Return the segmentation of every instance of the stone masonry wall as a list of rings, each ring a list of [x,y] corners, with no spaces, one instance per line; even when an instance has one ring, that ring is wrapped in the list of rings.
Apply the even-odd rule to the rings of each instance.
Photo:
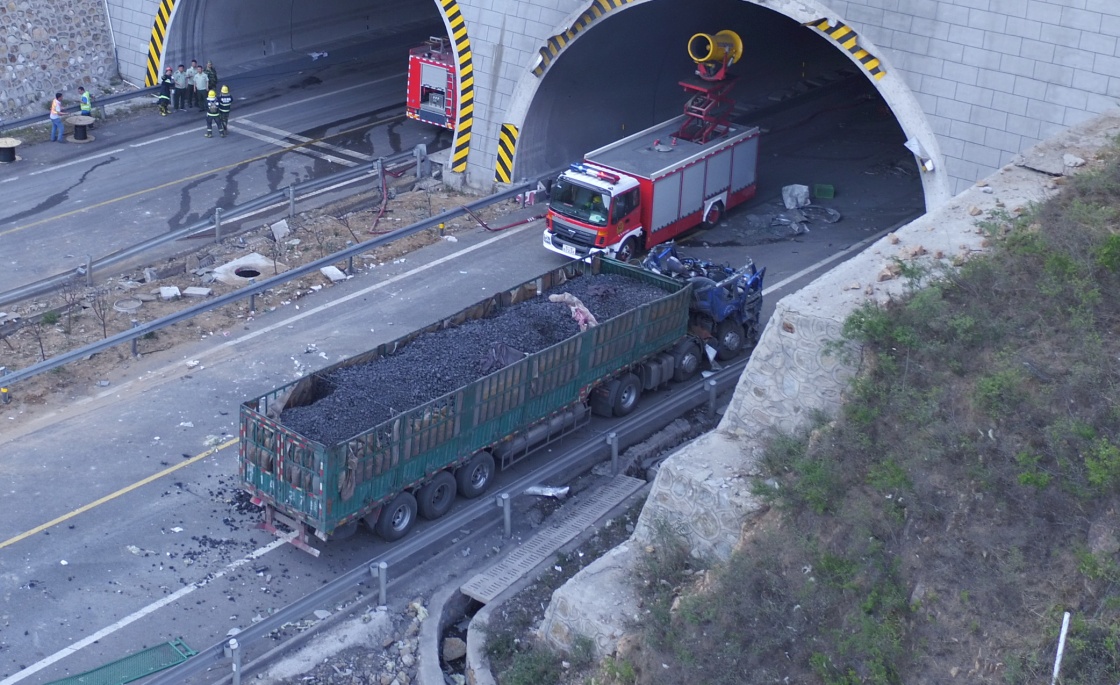
[[[1114,110],[1051,138],[934,211],[882,239],[779,302],[737,386],[734,396],[718,428],[681,448],[663,463],[630,541],[587,567],[554,593],[539,634],[558,649],[569,650],[577,636],[591,637],[602,655],[614,653],[629,621],[641,618],[634,591],[627,586],[644,547],[657,544],[662,526],[685,536],[695,555],[718,561],[729,557],[763,507],[751,493],[751,479],[765,475],[760,467],[761,450],[776,431],[789,432],[809,427],[813,413],[837,414],[848,382],[859,371],[859,348],[836,348],[844,319],[866,302],[882,303],[905,294],[908,285],[898,278],[897,260],[927,264],[943,270],[985,250],[988,240],[978,223],[986,217],[1006,212],[1014,215],[1032,203],[1041,202],[1058,189],[1053,175],[1073,172],[1067,161],[1090,160],[1120,132],[1120,111]]]
[[[99,92],[97,86],[106,85],[117,74],[110,30],[101,0],[0,0],[0,38],[4,50],[0,64],[0,119],[16,119],[42,112],[45,117],[55,92],[62,91],[68,105],[77,101],[77,86],[84,86],[96,96]]]

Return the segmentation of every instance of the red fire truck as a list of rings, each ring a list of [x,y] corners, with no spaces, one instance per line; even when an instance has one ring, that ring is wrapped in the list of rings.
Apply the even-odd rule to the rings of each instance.
[[[714,35],[695,34],[688,43],[689,55],[697,65],[696,78],[680,82],[690,96],[682,115],[586,154],[582,163],[573,164],[557,178],[551,191],[543,242],[547,249],[572,257],[586,258],[591,252],[604,252],[623,262],[700,224],[715,225],[726,211],[755,195],[759,129],[731,124],[730,117],[734,104],[728,94],[736,79],[726,71],[742,54],[742,42],[733,31],[722,31]]]
[[[455,126],[457,109],[456,64],[453,48],[449,39],[441,37],[431,37],[423,44],[410,50],[407,87],[406,114],[410,118],[453,130]]]
[[[727,210],[753,197],[756,191],[756,173],[759,133],[758,128],[729,126],[727,135],[703,144],[674,137],[688,117],[683,115],[586,154],[583,163],[573,164],[557,178],[551,190],[543,242],[546,248],[567,256],[583,258],[594,252],[602,252],[624,261],[653,246],[672,239],[700,224],[715,225]]]

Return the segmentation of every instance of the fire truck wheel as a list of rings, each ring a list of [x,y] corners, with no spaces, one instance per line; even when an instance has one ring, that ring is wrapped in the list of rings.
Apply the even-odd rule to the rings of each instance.
[[[386,541],[395,541],[404,537],[411,529],[416,522],[417,504],[415,497],[410,492],[402,492],[382,508],[375,526],[375,532]]]
[[[632,413],[638,404],[642,389],[641,381],[631,372],[607,385],[618,385],[613,390],[613,398],[612,411],[614,416],[623,417]]]
[[[707,213],[704,218],[703,223],[704,228],[712,228],[718,225],[719,222],[722,218],[724,211],[723,202],[717,201],[710,206]]]
[[[457,470],[455,476],[459,493],[462,497],[470,499],[478,497],[486,491],[492,482],[495,470],[495,462],[489,452],[478,452],[466,464]]]
[[[702,359],[700,349],[697,343],[691,339],[684,339],[677,344],[673,350],[674,366],[674,382],[684,382],[691,379],[699,371]]]
[[[420,488],[416,496],[419,515],[428,520],[434,520],[440,518],[448,512],[453,504],[457,489],[456,478],[446,471],[441,471],[435,475],[431,481]]]
[[[722,361],[731,360],[738,356],[743,350],[745,343],[744,331],[742,325],[731,319],[726,319],[717,325],[716,329],[717,349],[717,358]]]
[[[638,252],[638,244],[635,238],[632,236],[622,242],[615,255],[615,259],[622,262],[628,262],[636,256]]]

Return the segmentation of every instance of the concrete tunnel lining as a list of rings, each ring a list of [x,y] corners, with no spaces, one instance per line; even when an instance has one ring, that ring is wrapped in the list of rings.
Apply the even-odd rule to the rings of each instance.
[[[736,72],[740,78],[732,97],[740,97],[778,64],[792,59],[790,45],[774,50],[771,43],[793,42],[801,59],[834,58],[838,65],[850,64],[864,75],[891,110],[907,138],[917,139],[933,162],[936,171],[921,175],[927,208],[941,204],[951,198],[950,184],[937,139],[915,96],[880,49],[864,36],[858,36],[859,46],[879,59],[886,75],[875,80],[853,54],[806,23],[828,18],[833,26],[844,16],[816,0],[692,0],[673,4],[666,0],[635,0],[612,11],[588,29],[579,33],[553,60],[540,78],[527,69],[517,80],[503,121],[488,121],[493,130],[502,123],[514,123],[522,133],[514,158],[514,178],[531,176],[582,157],[583,152],[681,113],[685,97],[677,82],[693,73],[693,65],[687,54],[687,39],[695,33],[733,29],[743,37],[746,51]],[[616,112],[620,99],[628,106],[625,113],[612,119],[575,114],[585,103],[572,101],[571,94],[583,91],[612,93]],[[620,89],[588,86],[591,64],[611,64],[609,71],[646,76],[646,80],[624,79]],[[560,136],[565,141],[556,145],[555,124],[581,131],[583,137]],[[658,21],[656,15],[668,8],[680,10],[676,16]],[[575,21],[576,13],[555,29],[559,35]],[[471,154],[488,154],[492,160],[493,151],[474,150]],[[480,103],[479,112],[493,111]]]

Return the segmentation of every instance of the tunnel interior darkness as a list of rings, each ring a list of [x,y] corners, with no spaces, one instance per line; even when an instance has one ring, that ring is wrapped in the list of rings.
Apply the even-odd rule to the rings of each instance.
[[[773,105],[770,95],[793,86],[802,78],[858,68],[829,40],[783,15],[742,0],[656,0],[612,13],[574,40],[552,63],[527,112],[518,146],[514,176],[528,177],[575,162],[586,152],[680,114],[687,98],[678,82],[691,76],[695,67],[687,52],[688,39],[698,32],[713,34],[726,28],[737,32],[744,42],[744,56],[731,71],[739,78],[731,94],[741,107]],[[850,79],[853,99],[866,94],[880,97],[868,78]]]

